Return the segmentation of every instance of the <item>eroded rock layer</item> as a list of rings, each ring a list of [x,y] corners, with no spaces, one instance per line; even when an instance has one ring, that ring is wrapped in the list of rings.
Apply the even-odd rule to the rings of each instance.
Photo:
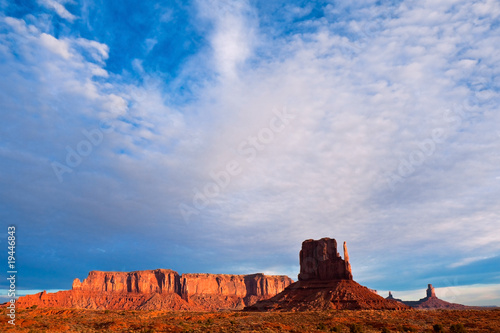
[[[241,309],[246,306],[273,296],[280,292],[294,281],[285,276],[268,276],[263,274],[241,275],[211,274],[185,274],[181,276],[176,271],[165,269],[129,272],[112,272],[92,271],[84,281],[75,278],[72,290],[48,294],[44,292],[18,298],[17,307],[30,307],[34,305],[45,307],[68,307],[98,309],[145,309],[202,310]]]
[[[73,281],[72,289],[75,290],[112,292],[121,293],[125,292],[132,293],[179,293],[180,287],[180,277],[178,273],[172,270],[164,269],[128,272],[113,272],[91,271],[86,279],[82,283],[78,278]]]

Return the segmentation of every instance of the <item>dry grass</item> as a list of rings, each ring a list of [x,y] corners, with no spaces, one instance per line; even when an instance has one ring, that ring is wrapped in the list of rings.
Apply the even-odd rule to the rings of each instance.
[[[16,316],[16,326],[8,325],[5,309],[1,309],[0,332],[145,332],[340,332],[433,332],[433,325],[440,324],[444,327],[444,332],[450,332],[450,325],[463,324],[467,332],[500,332],[500,310],[456,310],[360,311],[341,310],[325,312],[272,312],[260,313],[238,312],[182,312],[148,311],[93,310],[75,309],[20,309]]]

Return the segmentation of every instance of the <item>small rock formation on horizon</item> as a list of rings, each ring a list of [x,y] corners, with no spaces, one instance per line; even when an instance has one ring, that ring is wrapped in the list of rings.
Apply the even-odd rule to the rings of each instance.
[[[437,298],[435,294],[435,290],[433,286],[431,285],[433,284],[428,284],[428,289],[426,291],[427,298]]]
[[[299,255],[300,267],[299,281],[290,285],[274,297],[256,303],[245,308],[246,311],[316,311],[336,309],[408,309],[411,307],[393,300],[386,300],[374,291],[358,284],[353,279],[346,243],[344,241],[344,259],[341,258],[337,251],[337,243],[335,239],[323,238],[319,240],[307,240],[302,243],[302,248]]]
[[[403,301],[400,299],[394,298],[390,290],[388,296],[386,299],[391,300],[397,301],[402,303]]]
[[[74,279],[72,289],[53,293],[42,292],[37,294],[20,297],[15,304],[21,308],[36,305],[40,307],[55,307],[74,308],[138,310],[142,309],[155,310],[178,310],[211,311],[226,309],[241,309],[258,301],[274,296],[294,281],[286,276],[267,276],[261,273],[245,275],[209,274],[186,274],[180,275],[175,271],[167,269],[150,270],[129,272],[113,272],[91,271],[85,280]]]
[[[447,302],[440,299],[436,296],[434,287],[429,283],[426,292],[426,297],[421,299],[417,301],[404,301],[400,299],[396,299],[393,297],[391,292],[389,292],[389,296],[385,299],[395,300],[414,308],[421,309],[464,309],[475,308],[459,304]]]

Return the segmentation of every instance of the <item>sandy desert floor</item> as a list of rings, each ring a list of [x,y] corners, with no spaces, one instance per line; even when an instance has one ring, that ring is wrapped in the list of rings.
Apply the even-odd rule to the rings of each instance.
[[[116,310],[46,309],[34,309],[18,310],[15,327],[9,324],[5,309],[0,310],[1,315],[0,332],[170,332],[434,332],[433,325],[441,325],[444,332],[453,332],[452,325],[462,324],[466,332],[500,332],[500,310],[449,310],[365,311],[345,311],[285,313],[213,312],[122,311]]]

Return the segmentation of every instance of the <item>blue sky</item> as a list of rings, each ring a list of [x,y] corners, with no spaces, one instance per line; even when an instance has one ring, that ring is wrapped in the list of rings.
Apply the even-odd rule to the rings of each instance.
[[[247,274],[257,272],[284,274],[296,279],[301,241],[310,238],[332,237],[348,243],[355,280],[373,289],[392,290],[395,297],[423,295],[427,284],[432,283],[446,300],[479,305],[500,304],[500,116],[499,112],[500,4],[495,1],[308,1],[123,1],[118,5],[108,1],[45,0],[12,2],[0,0],[0,220],[3,229],[12,224],[17,227],[18,290],[69,289],[74,278],[85,278],[89,270],[131,270],[169,268],[181,273],[196,272]],[[6,262],[6,250],[0,256]],[[0,243],[7,247],[5,236]]]

